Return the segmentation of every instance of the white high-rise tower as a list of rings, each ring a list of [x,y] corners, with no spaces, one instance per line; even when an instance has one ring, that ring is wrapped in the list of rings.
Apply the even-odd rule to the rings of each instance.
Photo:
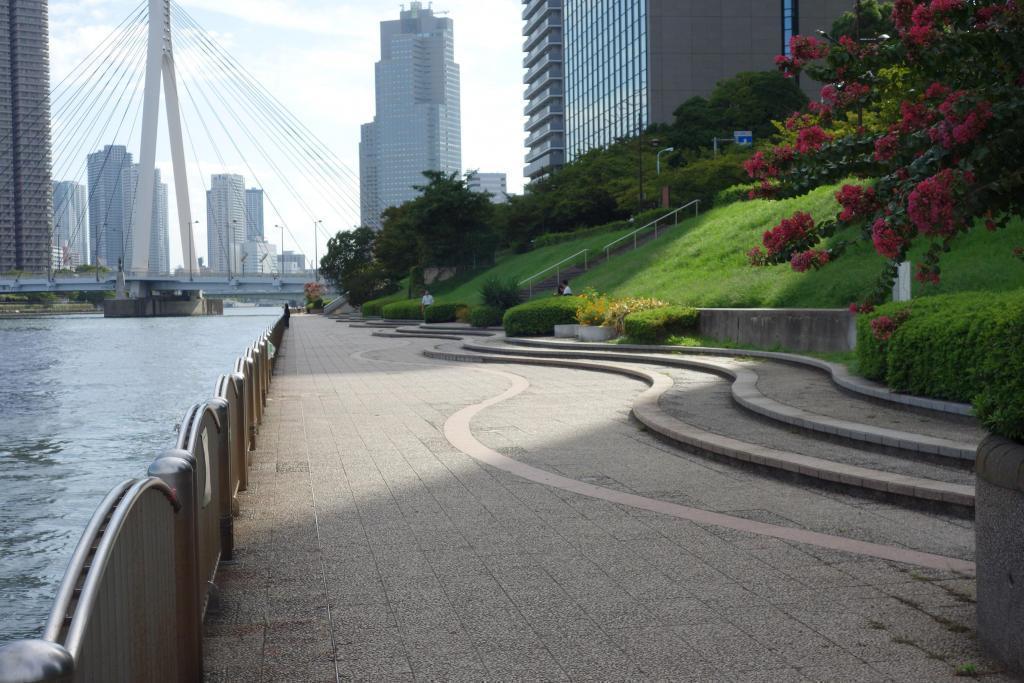
[[[453,23],[451,19],[437,16],[420,2],[412,2],[407,10],[401,11],[399,20],[381,22],[381,60],[375,64],[376,114],[373,122],[362,125],[360,150],[361,200],[362,224],[377,228],[381,226],[380,216],[384,209],[404,203],[418,195],[413,186],[426,184],[423,171],[461,172],[460,72],[454,58]]]
[[[210,189],[207,193],[207,252],[209,268],[213,273],[234,275],[240,271],[242,247],[246,236],[245,187],[244,176],[233,174],[216,174],[211,177]]]

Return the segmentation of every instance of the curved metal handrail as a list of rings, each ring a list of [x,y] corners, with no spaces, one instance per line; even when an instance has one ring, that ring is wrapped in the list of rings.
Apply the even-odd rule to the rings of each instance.
[[[44,630],[43,639],[59,643],[63,632],[71,617],[70,613],[81,578],[87,571],[86,564],[95,549],[96,542],[108,521],[112,513],[135,480],[128,479],[112,488],[96,509],[74,551],[60,586]]]
[[[75,611],[68,628],[67,635],[63,644],[73,657],[77,658],[80,646],[97,600],[105,571],[110,560],[112,551],[118,538],[136,503],[147,490],[156,489],[165,495],[175,512],[180,508],[170,487],[163,481],[155,477],[151,477],[141,480],[135,480],[125,493],[114,510],[98,545],[93,559],[81,588]]]

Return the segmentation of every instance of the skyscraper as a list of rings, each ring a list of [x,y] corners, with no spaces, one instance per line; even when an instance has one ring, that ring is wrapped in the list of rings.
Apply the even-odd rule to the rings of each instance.
[[[53,182],[53,241],[60,251],[60,268],[71,268],[90,263],[90,237],[88,223],[87,193],[85,186],[73,181]]]
[[[265,237],[264,214],[264,193],[262,189],[258,188],[245,189],[246,234],[246,240],[263,240]]]
[[[51,264],[52,195],[51,170],[48,32],[48,0],[0,0],[0,272],[16,270],[38,273],[46,272]]]
[[[477,171],[467,175],[467,184],[470,191],[489,194],[491,202],[495,204],[508,203],[507,178],[506,173],[484,173]]]
[[[527,71],[524,77],[527,103],[524,112],[529,118],[525,126],[527,135],[525,176],[533,180],[565,163],[565,138],[563,68],[563,0],[523,0],[524,44],[525,57],[523,64]]]
[[[604,146],[655,123],[672,123],[677,107],[691,97],[709,95],[717,83],[740,72],[774,70],[774,57],[788,50],[788,38],[795,33],[808,33],[827,28],[842,12],[853,9],[854,0],[781,0],[777,2],[751,2],[747,0],[719,0],[715,2],[680,2],[676,0],[562,0],[566,161],[572,160],[588,150]],[[525,11],[528,33],[527,46],[545,26],[534,17],[543,15],[545,3],[556,4],[556,0],[530,0]],[[532,112],[544,92],[527,89],[527,112]],[[805,78],[802,83],[807,94],[816,97],[819,86]],[[534,49],[543,48],[543,40]]]
[[[211,177],[210,189],[207,193],[207,262],[212,273],[236,273],[240,272],[242,245],[245,240],[246,222],[244,177],[236,174],[216,174]]]
[[[430,8],[424,9],[421,2],[412,2],[407,10],[403,9],[398,20],[381,22],[381,58],[375,66],[376,114],[373,122],[362,126],[360,148],[361,194],[361,217],[363,224],[377,228],[381,226],[380,216],[384,209],[404,203],[418,195],[413,186],[426,184],[422,172],[428,170],[457,173],[461,170],[460,73],[454,58],[453,20],[436,16]]]
[[[124,202],[125,188],[123,184],[123,175],[133,164],[132,156],[124,145],[107,145],[101,150],[87,156],[87,166],[89,193],[89,222],[93,236],[94,260],[107,267],[116,270],[125,254],[126,224],[131,218],[124,213]]]
[[[133,241],[135,228],[132,224],[140,168],[139,164],[132,164],[123,170],[121,186],[125,189],[122,194],[123,205],[122,214],[125,219],[125,244],[124,271],[154,274],[170,274],[169,251],[168,199],[168,189],[166,184],[162,183],[160,169],[155,169],[154,194],[152,216],[152,231],[150,243],[148,268],[143,268],[133,263]]]

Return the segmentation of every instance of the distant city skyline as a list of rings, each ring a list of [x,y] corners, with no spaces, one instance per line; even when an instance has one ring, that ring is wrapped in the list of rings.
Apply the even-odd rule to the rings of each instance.
[[[303,0],[285,5],[275,0],[179,0],[180,6],[188,11],[292,112],[335,152],[354,174],[358,171],[359,126],[374,117],[373,64],[379,57],[379,22],[395,17],[398,8],[369,0],[353,0],[343,3],[326,0]],[[471,0],[449,0],[443,7],[458,25],[454,60],[462,65],[462,168],[484,168],[507,172],[510,192],[522,192],[521,172],[523,149],[521,7],[519,0],[493,0],[485,4]],[[250,168],[231,157],[222,163],[201,130],[193,130],[196,151],[186,150],[192,217],[202,219],[209,176],[215,172],[241,173],[266,193],[265,233],[270,242],[280,243],[280,234],[272,226],[287,221],[286,250],[314,254],[310,211],[288,195],[272,167],[257,159]],[[54,0],[51,15],[55,80],[62,77],[137,6],[135,0],[91,0],[87,3]],[[358,186],[352,181],[354,214],[349,216],[308,195],[304,197],[315,217],[324,221],[316,251],[323,255],[327,235],[359,224]],[[175,190],[162,121],[156,160],[172,195]],[[172,267],[183,263],[176,229],[171,234]],[[195,240],[201,255],[207,240],[205,220],[196,226]],[[170,224],[177,225],[177,209],[174,200],[170,201]],[[124,139],[128,149],[137,155],[139,141]],[[232,150],[228,142],[223,141],[222,154]]]

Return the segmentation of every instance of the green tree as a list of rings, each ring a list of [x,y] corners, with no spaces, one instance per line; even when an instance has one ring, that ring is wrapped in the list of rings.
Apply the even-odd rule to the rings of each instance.
[[[892,21],[893,7],[892,2],[880,2],[876,0],[860,0],[859,7],[859,19],[857,11],[849,11],[840,16],[831,26],[831,36],[838,41],[841,37],[873,39],[884,34],[891,36],[895,35],[896,31]]]
[[[373,260],[373,250],[376,234],[373,229],[365,226],[354,230],[338,232],[335,236],[328,240],[326,254],[321,258],[320,265],[321,273],[337,287],[339,291],[348,291],[347,275],[371,264]]]
[[[422,194],[410,202],[411,221],[418,252],[418,264],[424,267],[458,267],[490,262],[493,258],[498,239],[491,223],[493,206],[487,195],[471,191],[466,181],[456,173],[448,174],[437,171],[426,171],[422,174],[429,180],[426,185],[414,187]]]
[[[374,247],[375,259],[389,276],[398,279],[405,277],[418,262],[417,242],[411,201],[400,206],[387,208],[382,214],[383,226],[377,237]]]

